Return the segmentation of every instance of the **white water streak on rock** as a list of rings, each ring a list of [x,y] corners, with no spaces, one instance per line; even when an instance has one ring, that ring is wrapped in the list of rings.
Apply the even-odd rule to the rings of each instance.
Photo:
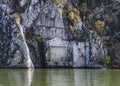
[[[22,52],[24,56],[24,61],[25,67],[29,68],[33,68],[34,67],[30,57],[30,54],[28,46],[26,42],[25,37],[24,35],[22,26],[19,24],[18,23],[18,28],[19,26],[21,37],[22,35],[23,42],[20,43],[21,46],[20,47]]]

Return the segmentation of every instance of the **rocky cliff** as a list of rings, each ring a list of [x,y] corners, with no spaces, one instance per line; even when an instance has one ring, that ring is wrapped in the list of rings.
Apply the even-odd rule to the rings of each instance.
[[[101,67],[115,67],[119,68],[120,64],[120,7],[120,0],[1,0],[0,3],[0,68],[23,68],[46,67],[94,67],[92,68]]]

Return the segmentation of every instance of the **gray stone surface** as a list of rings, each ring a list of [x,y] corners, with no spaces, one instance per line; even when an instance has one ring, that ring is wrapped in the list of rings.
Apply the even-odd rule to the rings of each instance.
[[[83,42],[75,43],[74,41],[73,48],[73,66],[76,67],[85,67],[86,65],[85,61],[86,63],[85,59],[86,61],[86,59],[85,55],[86,57],[85,52],[85,43]],[[87,53],[89,53],[88,51]]]
[[[111,59],[114,59],[114,63],[120,64],[119,63],[116,59],[120,60],[119,59],[119,41],[120,37],[119,32],[120,32],[119,28],[119,24],[120,18],[119,20],[120,7],[119,2],[118,2],[112,1],[114,2],[109,5],[105,5],[107,6],[102,5],[93,9],[93,12],[81,15],[76,24],[72,27],[73,31],[74,32],[70,32],[70,27],[71,23],[67,14],[66,17],[64,11],[68,13],[73,9],[76,7],[77,8],[79,0],[74,0],[72,3],[72,0],[68,1],[70,5],[68,10],[64,10],[64,6],[68,3],[67,0],[62,0],[58,3],[55,3],[50,0],[19,0],[21,1],[15,0],[0,0],[0,67],[4,68],[15,67],[25,67],[30,68],[31,66],[38,67],[45,67],[47,66],[58,67],[62,66],[63,67],[67,66],[72,67],[96,67],[101,64],[103,65],[107,64],[104,61],[104,57],[109,54]],[[105,27],[98,31],[96,29],[94,25],[94,24],[97,20],[101,20],[101,21],[105,22]],[[19,18],[15,19],[13,16],[14,13],[17,13]],[[84,16],[86,16],[86,20],[81,19]],[[107,9],[112,9],[110,10]],[[16,20],[21,20],[19,21]],[[17,23],[20,22],[19,24]],[[100,35],[99,33],[100,30]]]
[[[48,61],[48,66],[66,66],[67,64],[66,60],[68,57],[68,42],[63,40],[59,38],[54,38],[54,39],[47,41],[46,45],[47,45],[46,57],[47,63]]]

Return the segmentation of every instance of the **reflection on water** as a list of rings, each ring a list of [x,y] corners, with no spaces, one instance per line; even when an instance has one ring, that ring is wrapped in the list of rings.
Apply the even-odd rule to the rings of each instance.
[[[0,86],[31,86],[33,76],[34,70],[33,69],[23,70],[15,69],[17,70],[0,70]]]
[[[23,70],[17,69],[15,70],[0,70],[0,86],[120,86],[120,70],[102,70],[80,69],[39,69],[31,70],[33,69]]]
[[[33,78],[34,69],[28,69],[25,73],[25,82],[24,86],[31,86],[31,85]]]

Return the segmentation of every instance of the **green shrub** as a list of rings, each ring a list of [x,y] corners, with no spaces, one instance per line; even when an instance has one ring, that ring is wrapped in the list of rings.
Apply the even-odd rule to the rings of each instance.
[[[106,56],[105,55],[103,59],[105,64],[109,64],[110,62],[110,57],[111,56],[107,55]]]
[[[41,37],[37,35],[36,34],[35,39],[36,41],[40,42],[41,41]]]

